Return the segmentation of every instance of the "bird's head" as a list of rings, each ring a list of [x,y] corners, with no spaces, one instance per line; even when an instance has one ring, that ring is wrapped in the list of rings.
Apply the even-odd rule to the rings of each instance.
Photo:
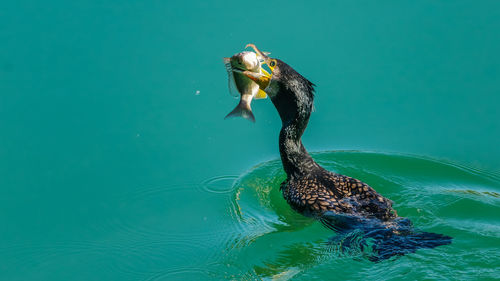
[[[269,57],[269,53],[260,51],[254,44],[249,44],[245,47],[250,47],[254,49],[258,56],[269,68],[271,72],[259,77],[248,77],[250,78],[259,84],[260,88],[268,94],[271,98],[276,98],[282,94],[293,94],[300,98],[302,94],[312,102],[314,90],[314,84],[307,79],[283,61],[278,59]]]
[[[267,93],[277,108],[282,118],[286,117],[290,117],[289,114],[293,115],[300,112],[305,112],[309,113],[313,110],[314,88],[314,84],[297,72],[286,63],[278,59],[269,57],[269,53],[261,52],[253,43],[246,46],[253,48],[259,58],[270,68],[270,73],[266,73],[265,75],[249,77],[257,83],[261,89]]]
[[[250,47],[254,49],[257,55],[270,69],[270,73],[266,73],[259,77],[249,77],[257,83],[271,98],[276,97],[281,93],[289,92],[293,92],[298,95],[305,95],[312,100],[314,89],[314,84],[297,72],[286,63],[278,59],[269,57],[269,53],[260,51],[254,44],[249,44],[245,47]]]

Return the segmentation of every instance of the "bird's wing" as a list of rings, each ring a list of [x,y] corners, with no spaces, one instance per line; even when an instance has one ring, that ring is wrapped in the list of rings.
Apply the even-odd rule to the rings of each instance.
[[[346,176],[332,173],[329,179],[331,184],[325,184],[330,190],[334,190],[339,197],[338,203],[346,209],[364,216],[373,216],[382,219],[394,217],[392,206],[392,202],[378,193],[371,187],[365,183],[353,178]]]

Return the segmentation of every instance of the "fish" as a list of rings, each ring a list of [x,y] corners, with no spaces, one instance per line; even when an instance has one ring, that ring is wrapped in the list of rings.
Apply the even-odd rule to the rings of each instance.
[[[269,76],[269,74],[261,65],[261,55],[250,51],[244,51],[239,53],[238,53],[229,58],[224,58],[224,62],[228,75],[230,93],[235,96],[240,95],[240,99],[239,103],[230,113],[226,115],[225,119],[233,117],[242,117],[255,123],[255,118],[251,108],[251,103],[253,99],[260,99],[267,98],[267,94],[259,87],[259,85],[242,72],[248,73],[249,72],[257,76]],[[235,87],[238,93],[234,89]]]

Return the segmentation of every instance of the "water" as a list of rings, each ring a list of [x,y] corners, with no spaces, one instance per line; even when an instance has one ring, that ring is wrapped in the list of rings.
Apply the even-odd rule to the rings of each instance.
[[[500,25],[499,2],[394,1],[383,3],[324,1],[313,4],[292,1],[222,2],[77,2],[59,1],[44,2],[24,0],[1,4],[0,15],[0,219],[0,280],[215,280],[228,279],[323,280],[328,278],[397,280],[402,279],[498,279],[499,256],[500,132],[499,112],[500,40],[496,34]],[[392,200],[399,215],[410,218],[418,229],[454,236],[452,245],[429,249],[379,263],[370,262],[363,251],[341,253],[326,242],[335,234],[318,223],[291,211],[277,190],[284,177],[278,160],[277,137],[281,122],[269,99],[252,103],[257,122],[222,119],[238,102],[230,97],[222,58],[240,51],[249,42],[285,61],[317,85],[316,106],[303,142],[325,168],[361,179]]]
[[[421,230],[454,236],[453,244],[433,249],[422,249],[413,254],[379,263],[368,262],[369,252],[359,250],[355,247],[349,252],[343,252],[328,245],[328,238],[335,235],[310,218],[305,218],[291,211],[280,197],[279,184],[284,177],[279,161],[271,161],[258,166],[234,183],[233,210],[238,216],[239,223],[235,232],[240,236],[237,243],[231,245],[228,260],[233,262],[241,274],[237,279],[255,280],[263,277],[273,279],[293,276],[298,280],[320,279],[334,272],[340,272],[349,280],[372,278],[378,280],[407,278],[413,280],[431,279],[435,278],[453,280],[498,277],[497,262],[500,257],[496,246],[500,241],[498,233],[499,219],[500,193],[495,192],[500,186],[500,177],[480,173],[469,167],[413,156],[353,151],[315,153],[315,159],[330,170],[366,179],[367,183],[377,183],[378,191],[395,201],[394,206],[400,215],[410,218],[415,226]]]

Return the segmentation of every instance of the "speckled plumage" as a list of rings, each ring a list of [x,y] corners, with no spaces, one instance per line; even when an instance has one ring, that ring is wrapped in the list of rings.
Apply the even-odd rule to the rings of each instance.
[[[282,120],[282,127],[279,137],[279,148],[283,167],[288,177],[281,185],[281,190],[285,199],[293,209],[304,215],[318,219],[327,227],[340,234],[331,241],[344,241],[338,246],[349,248],[349,232],[363,232],[365,237],[370,238],[371,242],[364,241],[365,245],[370,244],[372,253],[368,258],[373,261],[380,261],[395,256],[414,252],[420,248],[431,248],[452,243],[452,237],[440,234],[415,230],[409,219],[396,216],[396,212],[392,207],[392,201],[382,196],[365,183],[351,177],[334,173],[326,170],[313,160],[301,142],[301,137],[308,123],[310,115],[313,109],[314,85],[285,63],[277,59],[265,58],[269,61],[272,60],[274,68],[272,77],[266,91],[277,110]]]
[[[388,220],[396,217],[396,213],[392,208],[392,202],[379,194],[372,188],[366,184],[356,179],[327,171],[319,167],[318,169],[309,175],[296,178],[290,178],[283,182],[281,188],[284,197],[293,209],[301,213],[309,216],[318,217],[328,210],[337,213],[357,215],[368,218],[377,218],[383,220]]]
[[[350,214],[370,218],[377,218],[384,221],[397,217],[396,213],[392,208],[392,202],[381,195],[368,185],[356,179],[327,171],[317,164],[308,153],[301,142],[301,137],[306,127],[313,108],[314,90],[313,84],[281,60],[276,60],[277,64],[273,72],[273,76],[266,90],[277,110],[282,120],[282,127],[279,139],[280,154],[284,169],[288,178],[282,183],[281,188],[284,197],[293,209],[307,216],[319,217],[328,210],[340,214]]]

